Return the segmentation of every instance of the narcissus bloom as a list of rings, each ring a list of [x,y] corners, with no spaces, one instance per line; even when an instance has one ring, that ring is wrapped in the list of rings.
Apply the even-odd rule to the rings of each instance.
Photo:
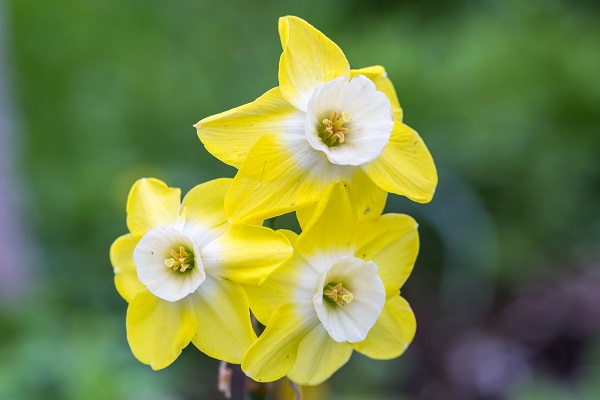
[[[417,133],[402,122],[402,112],[393,85],[380,65],[352,71],[344,54],[337,45],[305,21],[296,17],[282,17],[279,22],[279,32],[283,49],[279,65],[279,85],[253,102],[220,114],[203,119],[195,125],[200,139],[208,150],[220,160],[240,169],[225,200],[225,210],[232,220],[259,220],[299,209],[319,200],[331,183],[343,180],[360,189],[355,200],[361,213],[377,215],[382,211],[387,192],[399,194],[419,202],[430,202],[437,184],[437,175],[431,155]]]
[[[266,325],[265,331],[249,349],[242,362],[242,370],[256,381],[273,381],[286,375],[298,384],[315,385],[321,383],[347,362],[354,349],[374,359],[390,359],[400,356],[414,337],[416,326],[414,315],[408,303],[400,296],[399,289],[409,276],[417,256],[419,243],[416,223],[410,216],[395,214],[388,214],[359,221],[353,204],[340,183],[333,187],[329,201],[321,201],[300,237],[286,230],[286,234],[294,246],[294,256],[274,273],[258,288],[247,288],[251,309],[259,321]]]
[[[155,369],[165,368],[172,363],[190,342],[207,355],[233,363],[240,363],[245,352],[256,337],[251,325],[247,296],[239,283],[257,285],[263,282],[270,272],[291,256],[292,248],[284,235],[262,226],[229,223],[223,208],[223,199],[231,184],[231,179],[218,179],[193,187],[180,204],[180,189],[167,187],[162,181],[152,178],[138,180],[131,189],[127,203],[127,223],[130,233],[120,237],[111,245],[110,256],[115,274],[115,284],[118,291],[129,304],[126,321],[128,341],[133,353],[139,360]]]

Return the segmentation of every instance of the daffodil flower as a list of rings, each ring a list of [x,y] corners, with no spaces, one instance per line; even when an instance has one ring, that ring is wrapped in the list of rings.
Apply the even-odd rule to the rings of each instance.
[[[279,64],[279,85],[251,103],[204,119],[196,124],[198,136],[209,152],[222,161],[240,169],[225,200],[225,210],[232,220],[260,220],[293,211],[318,201],[331,183],[344,181],[359,189],[356,200],[359,213],[377,215],[381,213],[388,192],[399,194],[418,202],[430,202],[437,184],[437,173],[429,151],[417,133],[402,122],[402,111],[393,86],[384,69],[380,65],[351,71],[348,61],[339,47],[319,31],[300,18],[288,16],[279,19],[279,32],[283,50]]]
[[[242,362],[242,370],[256,381],[273,381],[286,375],[297,384],[315,385],[324,381],[348,361],[354,349],[374,359],[392,359],[402,354],[414,337],[416,326],[415,317],[409,305],[400,295],[399,290],[411,273],[418,251],[417,223],[408,215],[392,214],[359,220],[351,199],[342,185],[338,184],[332,187],[330,200],[320,202],[313,216],[299,236],[289,231],[284,231],[294,247],[294,256],[275,272],[259,287],[246,289],[254,315],[266,326],[265,331],[249,349]]]
[[[126,320],[128,342],[135,357],[155,369],[165,368],[172,363],[190,342],[207,355],[233,363],[240,363],[244,353],[256,338],[251,323],[247,297],[240,284],[258,285],[264,281],[270,272],[291,256],[292,249],[286,237],[263,226],[229,223],[223,208],[223,198],[231,184],[231,179],[218,179],[193,187],[180,204],[180,189],[171,188],[157,179],[139,179],[131,189],[127,203],[127,223],[130,233],[120,237],[111,246],[110,255],[115,274],[115,285],[122,297],[129,303]]]

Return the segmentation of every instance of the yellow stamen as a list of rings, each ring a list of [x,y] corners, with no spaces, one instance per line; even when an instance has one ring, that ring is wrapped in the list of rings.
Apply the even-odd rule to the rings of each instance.
[[[323,130],[321,138],[326,145],[330,147],[339,144],[344,143],[345,139],[345,135],[348,133],[349,129],[343,127],[344,124],[350,121],[351,117],[348,112],[344,111],[341,115],[341,117],[338,117],[338,112],[334,112],[331,119],[326,118],[322,120]]]
[[[172,257],[164,260],[164,264],[169,268],[171,268],[174,270],[179,270],[180,272],[184,272],[189,269],[193,268],[194,264],[193,254],[188,254],[183,246],[179,246],[179,253],[172,249],[171,249],[170,253]]]
[[[323,294],[328,297],[340,306],[344,306],[345,303],[350,303],[353,299],[353,294],[341,285],[343,283],[338,283],[334,286],[333,284],[329,284],[323,289]]]

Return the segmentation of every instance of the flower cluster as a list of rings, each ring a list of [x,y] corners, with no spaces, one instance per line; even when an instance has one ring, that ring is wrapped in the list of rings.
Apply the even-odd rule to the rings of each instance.
[[[118,292],[129,303],[126,320],[128,342],[135,357],[157,370],[169,366],[190,342],[207,355],[231,363],[240,363],[245,374],[257,381],[273,381],[285,376],[299,384],[314,385],[323,382],[348,361],[353,349],[375,359],[392,359],[402,354],[416,333],[415,316],[399,292],[414,266],[419,245],[416,221],[404,214],[382,214],[388,192],[402,195],[418,202],[430,202],[438,182],[433,159],[418,134],[402,122],[403,114],[395,90],[383,67],[377,66],[353,70],[338,46],[304,20],[286,16],[278,22],[283,51],[279,64],[279,85],[251,103],[204,119],[195,125],[200,140],[211,154],[239,170],[233,179],[218,179],[195,186],[180,202],[180,191],[154,178],[140,179],[131,189],[127,203],[127,225],[130,232],[114,241],[110,253]],[[263,226],[263,220],[295,211],[302,230],[299,235],[289,230],[273,230]],[[258,338],[251,324],[251,314],[266,327]]]

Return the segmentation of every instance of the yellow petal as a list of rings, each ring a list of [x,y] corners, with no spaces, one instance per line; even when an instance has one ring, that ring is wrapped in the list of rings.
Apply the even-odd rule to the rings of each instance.
[[[345,55],[338,46],[319,31],[302,19],[291,16],[279,18],[279,32],[283,50],[279,65],[279,80],[282,96],[301,111],[306,111],[306,105],[316,86],[321,83],[326,82],[341,76],[349,76],[350,67]]]
[[[357,75],[363,75],[370,79],[376,86],[377,90],[384,93],[388,98],[391,103],[395,121],[402,122],[403,116],[403,111],[401,107],[394,87],[385,70],[382,66],[372,66],[360,69],[354,69],[350,71],[351,78]]]
[[[198,327],[196,335],[192,339],[193,344],[204,353],[214,358],[237,364],[241,362],[243,355],[256,338],[251,323],[247,297],[240,285],[224,279],[218,280],[208,276],[197,291],[189,296],[192,303]]]
[[[274,381],[286,375],[295,363],[299,345],[306,335],[318,324],[318,320],[314,312],[302,314],[290,303],[277,309],[274,313],[265,330],[249,349],[243,359],[241,366],[246,375],[259,382],[267,382]]]
[[[291,246],[294,246],[296,242],[298,235],[298,234],[290,230],[284,229],[280,229],[276,231],[284,235],[288,240]]]
[[[296,251],[292,258],[283,265],[274,271],[264,283],[258,287],[246,286],[244,288],[248,296],[252,311],[256,317],[262,324],[267,325],[276,309],[288,303],[305,304],[310,308],[314,308],[312,299],[314,295],[319,281],[320,275],[309,266],[305,260]]]
[[[277,268],[292,255],[293,250],[289,242],[284,235],[262,226],[239,224],[231,224],[225,233],[205,246],[202,250],[202,260],[207,273],[213,272],[219,276],[247,285],[259,285]]]
[[[227,222],[227,217],[225,213],[223,202],[226,193],[229,189],[233,180],[229,178],[222,178],[206,182],[196,186],[190,190],[184,198],[182,204],[182,213],[185,217],[186,224],[198,224],[205,228],[214,228]]]
[[[387,197],[387,192],[378,187],[361,169],[357,169],[352,178],[346,181],[353,190],[351,191],[354,197],[353,201],[357,209],[359,221],[365,219],[380,216],[384,209]],[[296,211],[298,221],[302,229],[304,229],[317,208],[318,204],[314,203]]]
[[[302,134],[305,120],[305,114],[300,112],[282,97],[279,87],[276,87],[252,102],[225,112],[206,118],[195,124],[198,136],[209,152],[218,159],[225,163],[239,168],[246,157],[251,148],[261,136],[270,134],[277,135],[284,135],[290,132],[300,131]]]
[[[352,344],[354,349],[373,359],[390,359],[395,358],[401,355],[412,341],[416,331],[416,322],[414,314],[406,300],[399,296],[387,300],[380,316],[375,324],[368,334],[366,339],[362,342]]]
[[[369,177],[381,188],[389,192],[405,196],[414,201],[421,203],[427,203],[432,199],[437,183],[437,172],[432,158],[427,148],[417,133],[406,125],[396,122],[392,131],[390,139],[381,156],[369,163],[362,166]]]
[[[400,214],[385,214],[379,218],[371,219],[360,223],[358,229],[360,233],[355,256],[366,261],[372,260],[378,267],[378,273],[384,284],[388,294],[400,288],[406,281],[412,270],[418,254],[419,248],[418,225],[411,216]]]
[[[298,355],[295,364],[288,373],[288,377],[293,381],[301,385],[318,385],[326,380],[349,360],[353,350],[352,346],[346,342],[337,342],[332,339],[322,325],[318,324],[302,341],[298,350]]]
[[[299,223],[301,229],[304,230],[306,226],[313,216],[319,205],[319,203],[314,203],[310,205],[302,208],[296,211],[296,216]]]
[[[163,182],[154,178],[143,178],[135,182],[130,191],[126,206],[127,212],[127,225],[132,235],[140,239],[147,232],[152,229],[157,227],[171,225],[176,223],[179,214],[180,198],[180,189],[176,188],[170,188]]]
[[[377,217],[381,215],[384,209],[386,202],[388,193],[377,186],[362,170],[358,170],[354,175],[352,182],[349,183],[353,193],[358,215],[360,221],[368,218]]]
[[[110,251],[110,259],[114,270],[115,276],[114,280],[116,288],[119,293],[128,303],[131,302],[137,293],[146,288],[139,280],[137,274],[137,270],[133,260],[133,252],[139,240],[129,233],[116,239],[111,246]]]
[[[127,328],[127,338],[132,351],[135,357],[144,364],[148,364],[155,370],[164,368],[171,364],[179,355],[184,347],[189,344],[196,331],[196,322],[189,302],[185,299],[175,302],[169,302],[153,295],[147,289],[138,293],[128,307],[126,322]]]
[[[356,243],[357,227],[357,214],[352,199],[352,195],[348,193],[347,184],[339,182],[328,189],[329,195],[325,193],[324,200],[320,201],[318,207],[296,242],[295,251],[299,252],[303,257],[309,259],[313,256],[318,257],[331,257],[336,261],[341,257],[353,255]]]
[[[317,201],[323,194],[326,188],[333,182],[340,179],[342,169],[329,163],[324,153],[314,150],[302,136],[299,140],[282,140],[273,136],[263,136],[253,147],[245,161],[235,177],[231,188],[225,198],[225,209],[227,214],[232,221],[253,222],[283,214],[297,209]]]

